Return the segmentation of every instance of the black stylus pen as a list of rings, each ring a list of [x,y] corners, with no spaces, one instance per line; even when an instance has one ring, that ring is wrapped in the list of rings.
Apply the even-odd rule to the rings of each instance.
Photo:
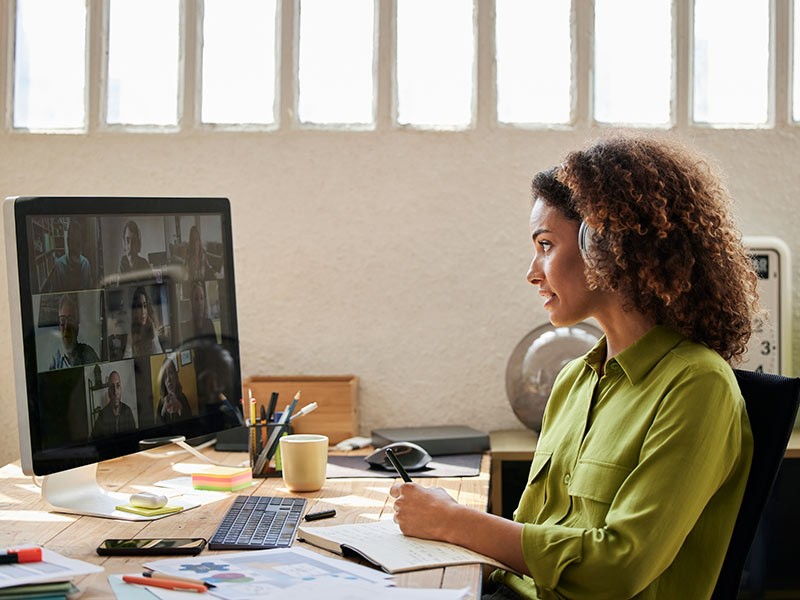
[[[408,474],[399,461],[394,452],[391,448],[386,448],[385,453],[387,457],[404,482],[412,482],[412,480]]]
[[[317,520],[334,517],[336,513],[335,509],[330,509],[312,513],[307,513],[304,517],[306,521],[312,521]]]

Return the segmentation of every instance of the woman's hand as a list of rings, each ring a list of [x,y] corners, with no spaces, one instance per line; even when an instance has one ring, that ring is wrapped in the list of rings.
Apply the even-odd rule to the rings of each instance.
[[[415,483],[397,483],[391,487],[390,493],[394,498],[395,519],[404,535],[453,543],[494,558],[509,565],[520,573],[529,574],[529,568],[525,562],[522,550],[522,537],[523,525],[506,519],[458,504],[444,489],[423,487]]]
[[[176,414],[180,415],[181,411],[181,407],[180,403],[174,393],[168,392],[165,397],[164,408],[164,413],[173,415]]]
[[[452,523],[456,516],[460,506],[444,489],[423,487],[415,483],[398,483],[391,486],[390,493],[395,499],[394,507],[395,515],[394,519],[398,524],[405,535],[426,539],[448,541],[447,536],[453,529]]]

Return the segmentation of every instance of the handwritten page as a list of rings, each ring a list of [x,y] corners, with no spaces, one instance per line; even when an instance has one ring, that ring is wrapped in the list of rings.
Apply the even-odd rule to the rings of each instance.
[[[386,571],[393,573],[418,569],[460,564],[483,563],[510,570],[507,566],[490,558],[462,547],[447,543],[404,536],[396,523],[389,519],[376,522],[322,527],[299,527],[299,536],[310,543],[315,544],[315,538],[320,538],[354,550],[369,560],[383,567]]]

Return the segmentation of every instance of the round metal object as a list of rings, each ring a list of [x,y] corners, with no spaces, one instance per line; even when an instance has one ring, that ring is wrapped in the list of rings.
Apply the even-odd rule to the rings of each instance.
[[[553,386],[556,376],[569,361],[585,354],[594,346],[603,333],[598,327],[584,322],[568,327],[557,327],[547,324],[536,328],[523,337],[511,354],[506,368],[506,390],[510,404],[515,415],[525,426],[536,431],[541,431],[543,414]]]

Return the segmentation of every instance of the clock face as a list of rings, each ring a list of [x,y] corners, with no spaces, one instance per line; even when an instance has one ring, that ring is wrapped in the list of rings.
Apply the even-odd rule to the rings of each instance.
[[[739,367],[748,370],[779,374],[781,373],[782,344],[781,331],[782,308],[780,304],[781,297],[780,290],[781,257],[777,251],[770,249],[751,249],[751,256],[759,276],[759,297],[764,314],[755,318],[753,326],[753,334],[748,345],[748,351]]]

